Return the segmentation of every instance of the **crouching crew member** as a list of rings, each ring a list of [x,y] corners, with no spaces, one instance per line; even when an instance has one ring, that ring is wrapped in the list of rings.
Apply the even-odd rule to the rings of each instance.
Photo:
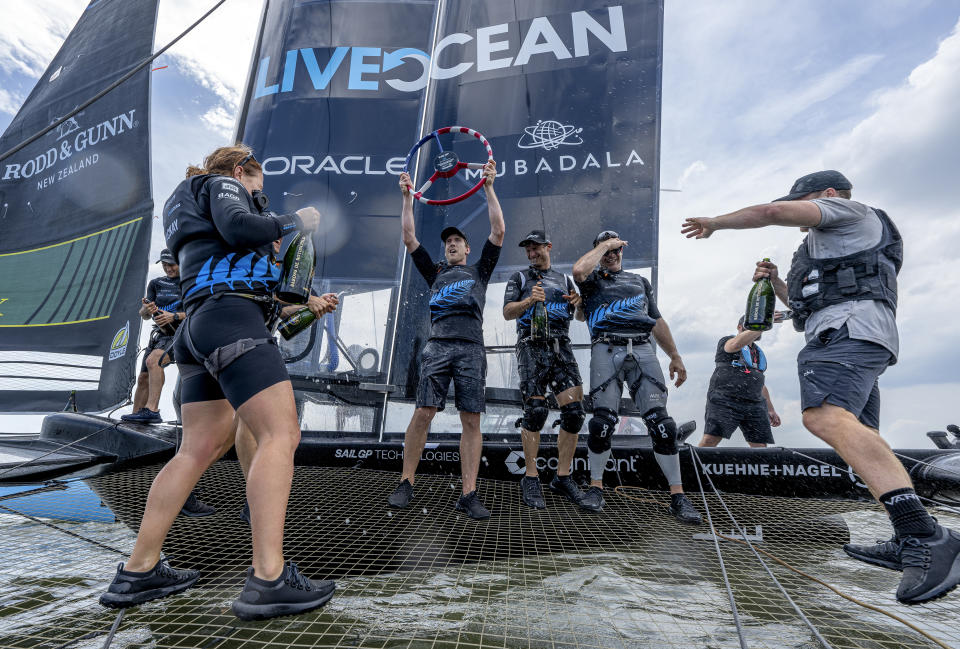
[[[763,332],[744,329],[744,315],[737,324],[737,335],[724,337],[719,340],[715,357],[716,367],[709,383],[705,416],[705,431],[699,447],[715,447],[724,439],[729,439],[734,431],[739,427],[750,447],[765,447],[774,442],[771,426],[776,427],[781,423],[765,384],[766,358],[764,352],[757,343]]]
[[[175,570],[160,556],[163,542],[186,497],[207,468],[234,445],[235,415],[250,429],[258,444],[246,478],[252,525],[252,560],[241,595],[232,604],[233,613],[243,619],[260,619],[304,612],[321,606],[334,595],[334,582],[310,580],[283,556],[284,521],[294,470],[293,459],[300,435],[292,387],[274,337],[267,331],[266,316],[271,313],[280,272],[273,262],[271,242],[294,230],[315,230],[321,217],[315,208],[303,208],[295,214],[279,215],[266,211],[262,169],[249,150],[241,146],[220,147],[206,158],[203,169],[188,167],[187,176],[164,206],[164,228],[168,246],[181,267],[181,286],[188,315],[174,345],[182,380],[183,444],[156,477],[150,489],[135,545],[127,564],[121,564],[101,603],[118,609],[180,592],[192,586],[199,576],[196,570]]]
[[[528,269],[515,273],[506,284],[503,312],[505,320],[516,320],[518,339],[516,350],[524,417],[517,422],[521,428],[526,474],[521,480],[522,500],[528,506],[540,509],[545,507],[536,461],[539,449],[540,433],[549,416],[546,398],[548,386],[552,391],[560,408],[557,473],[550,484],[551,489],[587,510],[599,511],[601,507],[599,493],[584,494],[570,476],[578,435],[586,417],[582,404],[582,381],[568,335],[569,324],[582,300],[569,277],[551,268],[550,253],[553,245],[541,230],[533,230],[518,244],[525,248],[530,265]],[[536,341],[531,335],[531,320],[536,302],[544,302],[548,318],[549,338]]]
[[[580,290],[592,342],[590,380],[593,411],[588,427],[591,482],[591,491],[602,495],[602,476],[611,453],[612,436],[619,420],[618,410],[624,382],[652,437],[655,458],[668,482],[671,494],[670,513],[682,522],[700,524],[701,516],[683,493],[678,451],[677,426],[666,410],[667,392],[662,371],[649,338],[651,333],[659,345],[670,358],[670,377],[678,388],[686,379],[686,371],[667,324],[658,310],[650,283],[643,276],[622,271],[623,242],[615,231],[603,231],[593,240],[594,248],[578,260],[573,268],[574,278]]]
[[[465,263],[470,250],[466,236],[455,227],[447,227],[441,233],[446,261],[436,265],[415,236],[411,178],[405,173],[401,174],[399,183],[402,194],[402,239],[416,266],[432,291],[430,299],[431,334],[421,353],[419,381],[416,396],[416,408],[405,434],[403,469],[400,482],[388,498],[391,507],[406,508],[412,499],[416,470],[425,445],[429,426],[437,412],[444,409],[449,383],[453,379],[456,406],[460,414],[462,429],[460,445],[463,493],[455,507],[475,519],[489,518],[490,513],[476,495],[476,485],[482,448],[481,414],[485,409],[486,358],[483,341],[482,319],[487,285],[499,258],[504,235],[503,215],[493,187],[497,170],[492,161],[484,166],[485,189],[490,225],[490,234],[483,247],[479,261],[472,266]]]

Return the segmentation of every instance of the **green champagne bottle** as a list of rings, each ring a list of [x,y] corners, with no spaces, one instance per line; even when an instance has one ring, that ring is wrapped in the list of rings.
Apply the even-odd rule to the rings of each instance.
[[[302,331],[312,325],[316,318],[314,314],[308,307],[304,306],[280,322],[278,330],[285,340],[289,340]]]
[[[773,325],[776,295],[772,283],[769,278],[765,277],[755,282],[748,295],[744,325],[745,330],[764,331],[771,329]],[[762,261],[771,261],[768,257]]]
[[[549,321],[544,301],[536,301],[531,318],[531,339],[541,341],[546,340],[550,337],[549,328]]]
[[[276,294],[281,301],[291,304],[302,304],[306,302],[309,296],[315,269],[315,252],[310,233],[298,232],[290,244],[284,258],[283,269]]]

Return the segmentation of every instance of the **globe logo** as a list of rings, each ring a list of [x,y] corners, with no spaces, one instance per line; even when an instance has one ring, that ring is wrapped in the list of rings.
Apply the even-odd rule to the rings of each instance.
[[[561,145],[579,145],[583,142],[579,135],[583,129],[577,128],[572,125],[564,125],[554,120],[539,120],[536,125],[526,127],[523,135],[518,143],[518,147],[523,149],[540,148],[547,150],[557,149]]]

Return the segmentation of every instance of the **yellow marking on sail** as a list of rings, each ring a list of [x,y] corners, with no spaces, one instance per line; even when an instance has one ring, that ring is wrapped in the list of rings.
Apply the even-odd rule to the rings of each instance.
[[[128,221],[100,231],[81,236],[70,240],[33,249],[16,252],[0,254],[0,257],[19,255],[40,251],[68,244],[105,233],[131,224],[132,223],[142,220],[143,217],[138,217]]]
[[[0,298],[0,304],[4,303],[4,302],[8,301],[9,298]],[[2,317],[4,313],[0,313],[0,317]]]
[[[53,326],[77,324],[91,322],[110,318],[109,314],[106,316],[102,316],[80,320],[50,323],[28,324],[18,324],[8,325],[0,324],[0,328],[31,327],[38,327]]]

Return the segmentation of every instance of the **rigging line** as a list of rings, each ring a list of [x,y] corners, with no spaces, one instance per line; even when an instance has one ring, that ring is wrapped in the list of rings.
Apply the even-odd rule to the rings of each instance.
[[[833,649],[831,644],[826,640],[789,595],[786,590],[757,552],[755,546],[748,540],[746,531],[735,518],[707,473],[702,471],[722,506],[739,533],[744,539],[749,548],[753,551],[754,555],[788,602],[790,603],[800,618],[808,627],[816,639],[827,649]],[[699,474],[703,469],[703,465],[694,447],[689,446],[691,453]]]
[[[949,645],[898,615],[875,605],[864,602],[852,596],[846,594],[834,586],[791,565],[770,552],[757,547],[758,551],[790,570],[827,588],[839,596],[855,604],[887,616],[904,625],[945,649],[950,649]],[[742,544],[747,544],[741,539],[727,536],[721,533],[716,533],[722,538]]]
[[[902,459],[908,459],[916,463],[933,468],[946,473],[949,473],[957,477],[960,477],[960,471],[951,470],[951,469],[934,465],[922,460],[914,458],[892,451],[894,455]],[[941,449],[948,452],[949,452],[949,449]]]
[[[1,505],[0,509],[8,513],[19,515],[31,521],[59,531],[78,539],[85,541],[103,549],[113,552],[122,556],[126,556],[126,553],[122,551],[100,542],[54,524],[20,511]]]
[[[102,649],[109,649],[115,635],[124,616],[126,610],[125,608],[121,608],[107,636],[104,644]]]
[[[161,49],[149,56],[120,78],[98,93],[66,114],[42,129],[38,132],[7,151],[0,154],[0,160],[6,159],[37,140],[86,108],[116,88],[146,67],[163,53],[189,33],[224,3],[227,0],[219,0],[216,4],[191,25]]]
[[[719,532],[714,527],[710,510],[705,494],[699,472],[696,472],[697,479],[704,507],[706,512],[709,525],[714,537],[713,540],[731,607],[732,614],[739,638],[739,641],[742,649],[748,649],[738,612],[735,599],[726,569],[718,539]],[[689,452],[694,453],[692,445]]]

